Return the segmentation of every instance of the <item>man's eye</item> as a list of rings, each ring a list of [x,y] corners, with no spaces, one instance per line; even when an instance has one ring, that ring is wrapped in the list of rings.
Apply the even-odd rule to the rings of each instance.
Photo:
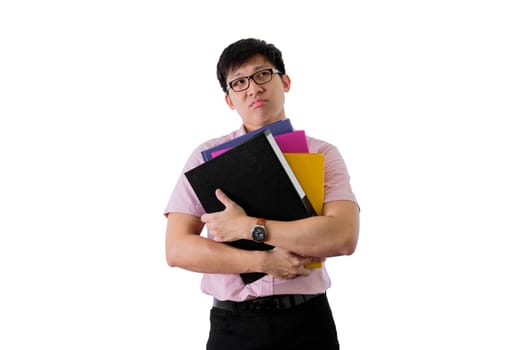
[[[257,75],[257,79],[259,79],[263,80],[268,78],[270,74],[268,70],[260,72]]]
[[[239,78],[241,79],[238,79],[232,82],[232,86],[235,87],[240,87],[244,85],[245,85],[246,81],[247,80],[243,78]]]

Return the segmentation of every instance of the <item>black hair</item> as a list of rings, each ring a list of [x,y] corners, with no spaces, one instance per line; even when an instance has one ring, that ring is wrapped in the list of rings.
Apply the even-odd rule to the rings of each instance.
[[[262,55],[270,62],[283,74],[285,74],[285,66],[283,60],[281,51],[275,46],[260,39],[249,38],[239,40],[231,44],[223,50],[217,64],[217,77],[221,87],[225,93],[227,90],[227,83],[226,79],[228,74],[233,70],[239,67],[252,57],[258,54]]]

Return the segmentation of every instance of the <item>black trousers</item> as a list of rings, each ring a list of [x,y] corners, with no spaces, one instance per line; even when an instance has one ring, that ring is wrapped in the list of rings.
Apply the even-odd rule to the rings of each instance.
[[[290,309],[266,312],[244,312],[238,313],[224,310],[213,307],[210,313],[210,330],[207,345],[207,350],[298,350],[338,350],[339,346],[336,327],[327,297],[325,294]]]

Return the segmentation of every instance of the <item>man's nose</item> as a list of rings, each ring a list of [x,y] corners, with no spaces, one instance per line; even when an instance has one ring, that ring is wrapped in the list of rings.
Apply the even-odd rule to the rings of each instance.
[[[255,82],[253,78],[250,78],[250,83],[248,88],[248,92],[250,95],[254,95],[261,91],[262,90],[262,86],[259,85]]]

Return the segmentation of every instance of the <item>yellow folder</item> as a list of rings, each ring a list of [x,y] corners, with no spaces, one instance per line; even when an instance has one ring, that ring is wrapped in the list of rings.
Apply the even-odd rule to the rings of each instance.
[[[322,215],[324,198],[324,155],[319,153],[284,153],[285,158],[296,176],[314,209],[317,215]]]
[[[302,187],[313,207],[317,215],[322,215],[323,211],[324,195],[324,155],[319,153],[283,153],[286,159]],[[322,267],[322,262],[312,263],[304,266],[308,268],[318,268]]]

